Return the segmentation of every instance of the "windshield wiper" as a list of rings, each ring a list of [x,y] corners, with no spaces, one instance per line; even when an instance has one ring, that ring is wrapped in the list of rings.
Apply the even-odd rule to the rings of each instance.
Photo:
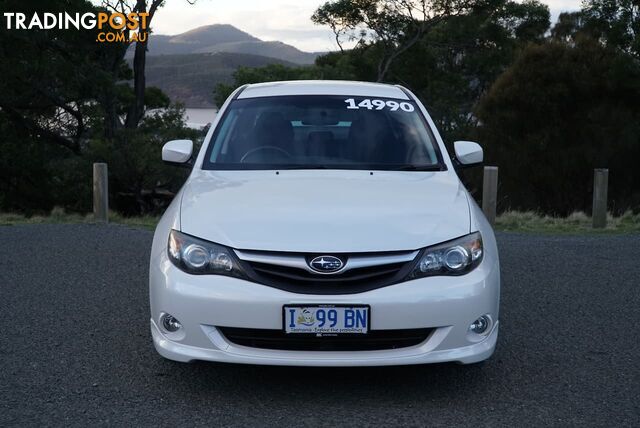
[[[320,164],[292,164],[290,165],[286,165],[278,166],[277,169],[286,170],[307,169],[331,169],[329,166]]]
[[[402,165],[398,167],[386,167],[380,168],[376,166],[372,166],[342,165],[311,164],[310,164],[291,164],[287,165],[278,165],[273,169],[288,170],[311,170],[315,169],[319,170],[334,169],[359,170],[376,170],[399,171],[442,171],[443,169],[441,165],[420,165],[412,164]]]
[[[397,171],[442,171],[442,167],[439,165],[424,165],[406,164],[408,165],[403,165],[397,168],[393,168],[392,170]]]

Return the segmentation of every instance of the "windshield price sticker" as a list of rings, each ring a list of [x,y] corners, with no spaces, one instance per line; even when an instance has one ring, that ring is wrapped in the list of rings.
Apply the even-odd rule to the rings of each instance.
[[[399,102],[390,100],[370,99],[365,99],[358,103],[356,103],[356,99],[351,98],[344,101],[347,105],[347,109],[357,110],[361,108],[371,110],[382,110],[387,108],[391,111],[396,111],[400,110],[406,112],[412,112],[416,109],[414,107],[411,103],[405,102]]]

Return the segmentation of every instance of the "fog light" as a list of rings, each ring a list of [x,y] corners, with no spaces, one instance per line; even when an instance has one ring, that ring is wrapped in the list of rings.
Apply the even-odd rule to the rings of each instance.
[[[176,318],[169,314],[164,314],[161,318],[161,322],[164,329],[169,332],[175,332],[179,330],[182,326],[181,324]]]
[[[469,330],[474,333],[479,334],[483,334],[488,331],[489,327],[490,327],[491,321],[489,317],[485,315],[483,315],[476,320],[469,326]]]

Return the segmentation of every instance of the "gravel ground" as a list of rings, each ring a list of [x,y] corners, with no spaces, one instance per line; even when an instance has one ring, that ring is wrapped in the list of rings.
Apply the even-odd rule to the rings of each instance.
[[[640,344],[636,322],[640,321],[640,265],[637,261],[640,235],[568,237],[499,234],[503,273],[501,329],[497,352],[483,367],[446,365],[348,369],[262,367],[206,363],[180,364],[164,360],[153,349],[148,326],[147,265],[152,232],[119,226],[64,225],[0,226],[0,394],[0,426],[173,425],[243,426],[390,425],[522,426],[539,425],[640,426]]]

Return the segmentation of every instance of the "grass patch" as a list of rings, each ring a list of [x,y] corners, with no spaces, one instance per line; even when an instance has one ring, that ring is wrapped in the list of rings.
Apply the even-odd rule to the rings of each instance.
[[[608,216],[607,227],[603,229],[592,229],[592,219],[583,212],[575,212],[566,217],[555,217],[532,212],[522,212],[510,211],[502,214],[496,219],[495,229],[501,231],[533,233],[564,234],[640,233],[640,214],[634,214],[629,211],[618,217]],[[65,212],[63,208],[55,207],[48,216],[32,216],[28,217],[20,214],[0,213],[0,226],[23,224],[76,224],[80,223],[91,224],[96,223],[92,214],[83,215]],[[112,211],[109,216],[109,222],[153,230],[160,217],[153,216],[125,217]]]
[[[83,215],[75,213],[66,213],[61,207],[55,207],[48,216],[43,216],[40,215],[28,216],[12,213],[0,213],[0,226],[6,226],[22,224],[95,224],[96,222],[92,214]],[[108,220],[112,223],[122,224],[134,227],[139,227],[153,230],[158,222],[159,217],[153,216],[125,217],[115,212],[110,212]]]
[[[607,226],[603,229],[593,229],[592,224],[592,218],[588,216],[583,212],[575,212],[566,217],[557,217],[545,215],[529,211],[525,212],[510,211],[504,213],[497,217],[496,222],[495,229],[502,231],[562,234],[588,234],[615,233],[629,233],[640,232],[640,214],[634,214],[630,211],[626,212],[622,216],[615,217],[609,214],[607,217]]]
[[[154,230],[160,218],[161,217],[155,216],[124,217],[119,214],[114,212],[110,212],[109,219],[110,222],[122,224],[135,227],[140,227],[152,230]]]

